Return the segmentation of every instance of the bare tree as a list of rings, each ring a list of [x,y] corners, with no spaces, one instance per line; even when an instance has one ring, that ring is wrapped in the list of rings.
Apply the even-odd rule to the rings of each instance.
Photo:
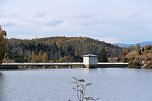
[[[92,83],[86,83],[84,79],[78,79],[74,77],[73,76],[74,82],[71,82],[77,85],[75,86],[77,87],[73,87],[73,89],[76,93],[78,101],[97,101],[99,98],[94,99],[96,98],[86,96],[86,89],[87,87],[92,85]],[[71,101],[70,99],[69,101]]]

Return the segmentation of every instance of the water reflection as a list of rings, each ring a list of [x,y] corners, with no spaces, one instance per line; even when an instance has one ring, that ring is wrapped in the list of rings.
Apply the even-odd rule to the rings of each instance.
[[[84,74],[88,74],[90,70],[89,68],[84,68],[83,71]]]
[[[0,72],[0,101],[3,101],[4,88],[4,77],[3,73]]]
[[[83,68],[83,72],[84,74],[97,73],[98,71],[98,69],[93,69],[87,68]]]

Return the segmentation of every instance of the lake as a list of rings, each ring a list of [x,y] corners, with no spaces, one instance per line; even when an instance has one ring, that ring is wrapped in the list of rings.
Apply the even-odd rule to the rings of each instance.
[[[94,69],[82,69],[79,68],[75,69],[46,69],[34,70],[12,71],[1,71],[0,76],[0,101],[68,101],[69,97],[70,99],[71,97],[72,101],[77,101],[77,99],[76,94],[72,88],[75,86],[71,83],[73,80],[72,76],[80,79],[84,79],[88,82],[90,82],[94,85],[89,86],[87,90],[87,94],[88,96],[92,96],[95,98],[101,98],[97,101],[152,101],[152,70],[138,69],[116,68]]]

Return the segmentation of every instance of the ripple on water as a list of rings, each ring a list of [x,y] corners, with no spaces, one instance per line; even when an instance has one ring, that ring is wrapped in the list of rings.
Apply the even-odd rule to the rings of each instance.
[[[152,85],[152,70],[134,69],[126,69],[114,68],[112,69],[109,68],[105,69],[55,69],[37,70],[15,71],[1,71],[0,76],[0,101],[66,101],[70,98],[72,99],[76,99],[76,97],[75,93],[72,89],[73,85],[69,82],[73,81],[72,77],[82,78],[89,82],[93,83],[93,85],[92,86],[88,88],[88,90],[87,94],[95,97],[99,97],[101,99],[98,101],[151,101],[152,99]]]

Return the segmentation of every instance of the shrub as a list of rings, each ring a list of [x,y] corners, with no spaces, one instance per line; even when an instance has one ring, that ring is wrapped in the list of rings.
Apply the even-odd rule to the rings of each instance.
[[[149,61],[144,68],[152,68],[152,61]]]
[[[128,67],[131,68],[141,68],[142,64],[140,61],[134,60],[133,61],[129,61]]]

